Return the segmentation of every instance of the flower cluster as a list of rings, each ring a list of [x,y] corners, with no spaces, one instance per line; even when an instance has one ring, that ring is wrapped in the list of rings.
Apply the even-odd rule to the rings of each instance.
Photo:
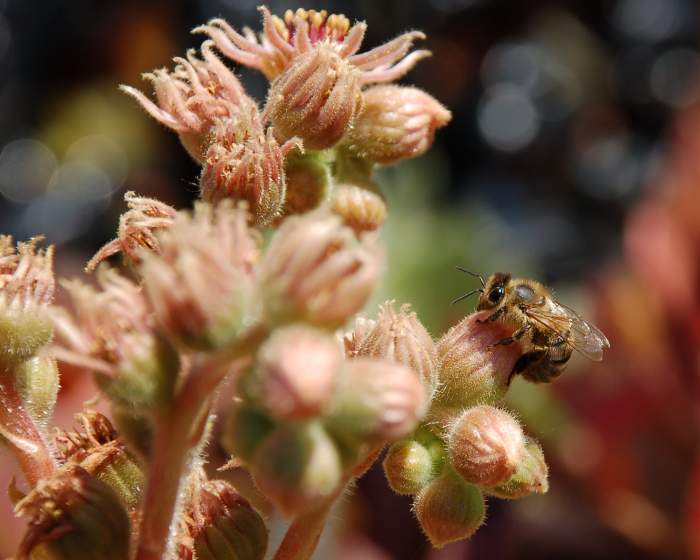
[[[423,154],[432,144],[435,130],[448,122],[451,114],[423,90],[386,84],[401,77],[429,52],[410,48],[424,34],[412,31],[368,52],[359,53],[366,26],[323,11],[289,11],[280,19],[263,7],[263,34],[240,33],[218,18],[194,31],[208,35],[200,50],[175,59],[176,67],[147,74],[155,89],[155,101],[129,86],[122,86],[155,119],[177,132],[188,153],[202,165],[199,200],[190,212],[129,192],[115,239],[100,249],[85,268],[96,271],[94,284],[75,279],[61,282],[72,305],[53,308],[52,249],[38,250],[37,239],[15,246],[9,237],[0,237],[0,428],[32,487],[26,494],[11,486],[17,513],[30,519],[18,558],[83,559],[86,546],[94,558],[263,559],[269,542],[265,522],[247,499],[225,480],[210,480],[204,470],[206,445],[216,432],[237,464],[249,470],[260,493],[293,521],[280,547],[279,558],[310,557],[333,501],[391,445],[383,464],[390,486],[399,493],[413,495],[416,517],[434,546],[470,536],[484,520],[485,494],[509,499],[547,490],[547,469],[541,449],[501,405],[511,370],[523,351],[519,344],[493,346],[509,334],[506,324],[479,322],[480,314],[470,315],[436,342],[407,305],[383,304],[375,320],[358,316],[377,286],[385,259],[376,234],[388,211],[373,174],[376,167]],[[79,430],[46,432],[58,388],[56,359],[90,373],[111,407],[111,418],[88,410],[78,416]],[[272,82],[262,111],[213,49],[261,72]],[[121,251],[126,265],[125,272],[101,262]],[[214,405],[223,412],[222,430],[214,430]],[[218,389],[228,377],[234,396]],[[352,331],[341,331],[354,318]]]

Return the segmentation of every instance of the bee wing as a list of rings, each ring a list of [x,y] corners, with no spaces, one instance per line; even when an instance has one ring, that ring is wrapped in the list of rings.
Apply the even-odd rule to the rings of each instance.
[[[610,348],[610,343],[604,334],[596,327],[583,319],[572,309],[556,301],[552,301],[550,306],[529,306],[523,310],[528,317],[564,338],[569,345],[591,360],[596,361],[601,361],[603,356],[603,348]]]

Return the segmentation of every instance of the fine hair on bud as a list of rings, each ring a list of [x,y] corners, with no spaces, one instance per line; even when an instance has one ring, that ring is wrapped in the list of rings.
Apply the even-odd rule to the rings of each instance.
[[[385,221],[387,216],[387,207],[381,195],[377,192],[363,186],[341,183],[335,187],[332,202],[332,211],[342,217],[344,222],[358,234],[379,229]]]
[[[512,477],[525,455],[525,437],[519,424],[508,412],[488,405],[480,405],[466,410],[452,425],[448,435],[448,446],[450,461],[455,470],[465,481],[485,487],[492,487],[506,482]]]
[[[545,494],[548,490],[548,469],[542,448],[536,441],[528,438],[525,445],[525,452],[514,473],[509,480],[498,486],[488,489],[488,493],[494,496],[505,499],[515,499],[524,497],[534,493]]]
[[[434,475],[434,469],[433,458],[429,450],[419,442],[414,440],[400,440],[390,447],[382,463],[383,469],[387,480],[394,493],[405,495],[413,495],[417,493],[431,481]]]
[[[446,469],[441,476],[435,479],[429,484],[416,496],[413,507],[420,525],[432,545],[437,548],[441,548],[449,543],[471,537],[484,522],[486,511],[486,505],[484,497],[479,488],[466,482],[450,469]]]

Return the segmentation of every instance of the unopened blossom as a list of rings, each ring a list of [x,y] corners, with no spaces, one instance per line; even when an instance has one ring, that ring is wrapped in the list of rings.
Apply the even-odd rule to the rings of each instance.
[[[295,11],[287,10],[283,19],[271,14],[265,6],[260,6],[263,17],[263,31],[258,39],[253,31],[247,29],[241,34],[222,19],[213,19],[206,25],[198,27],[193,31],[209,34],[224,55],[241,64],[259,70],[272,81],[293,64],[298,57],[314,49],[327,48],[358,71],[360,83],[364,84],[394,81],[408,72],[420,60],[430,55],[430,51],[422,50],[414,51],[408,54],[415,40],[425,38],[424,34],[417,31],[408,32],[372,50],[358,54],[366,31],[366,24],[362,22],[352,25],[344,15],[329,14],[324,10],[319,11],[299,9]]]
[[[415,314],[410,309],[410,305],[403,305],[397,310],[393,301],[388,301],[380,306],[379,313],[372,329],[367,332],[362,342],[354,350],[351,357],[363,356],[387,359],[407,366],[413,370],[423,385],[428,399],[431,398],[437,386],[437,378],[438,374],[436,349],[432,338]]]
[[[42,346],[50,340],[52,329],[51,322],[46,311],[53,297],[55,286],[53,267],[53,245],[44,250],[37,247],[41,237],[36,237],[27,242],[21,242],[15,247],[12,236],[0,235],[0,341],[0,362],[11,363],[18,363],[30,357]]]
[[[169,335],[183,344],[200,349],[212,349],[227,344],[236,336],[247,320],[254,307],[254,281],[252,269],[258,255],[259,235],[248,227],[248,217],[245,208],[226,203],[214,207],[207,203],[198,203],[192,214],[182,212],[178,214],[173,225],[160,234],[161,254],[146,254],[140,270],[143,277],[143,285],[158,322]]]
[[[491,487],[504,483],[510,479],[525,456],[525,437],[519,423],[506,411],[487,405],[480,405],[467,410],[453,423],[448,436],[448,447],[451,464],[464,480],[480,486]]]
[[[387,217],[387,209],[383,198],[375,191],[356,185],[341,183],[335,187],[333,195],[332,208],[335,213],[342,217],[344,222],[359,234],[368,231],[374,231],[381,227]]]
[[[86,558],[86,550],[90,557],[106,560],[129,560],[130,526],[128,515],[116,493],[105,483],[90,475],[87,471],[75,464],[67,464],[50,478],[40,480],[34,489],[16,505],[15,511],[19,515],[29,518],[29,526],[19,547],[18,560],[41,558],[68,560]]]
[[[514,473],[506,482],[488,490],[489,494],[506,499],[515,499],[524,497],[534,493],[545,494],[548,490],[548,467],[541,446],[535,441],[528,438],[525,444],[525,452]]]
[[[224,199],[245,200],[250,206],[251,217],[258,223],[264,225],[269,223],[281,213],[285,201],[286,189],[284,166],[287,155],[294,149],[301,149],[301,143],[295,138],[289,140],[280,145],[275,138],[271,129],[264,130],[260,122],[251,122],[246,134],[241,135],[237,122],[223,119],[212,129],[212,142],[207,150],[200,179],[201,196],[205,201],[216,202]]]
[[[326,332],[304,325],[293,325],[276,330],[258,351],[257,376],[259,384],[259,400],[272,416],[285,420],[298,420],[321,415],[330,404],[332,398],[339,367],[342,361],[342,355],[334,338]]]
[[[290,154],[285,163],[286,189],[286,196],[283,210],[285,215],[303,213],[307,212],[319,207],[329,198],[332,186],[332,180],[329,164],[322,155],[314,152],[302,155]]]
[[[276,232],[260,265],[260,277],[265,317],[271,322],[284,322],[307,321],[315,325],[330,328],[337,328],[363,307],[376,284],[381,269],[382,257],[372,240],[366,239],[358,242],[353,231],[342,223],[338,216],[319,210],[304,215],[288,217]]]
[[[121,252],[128,263],[138,265],[141,261],[141,251],[146,250],[156,253],[160,253],[160,244],[155,234],[156,231],[170,227],[174,220],[177,211],[172,207],[156,199],[137,196],[133,191],[129,191],[123,196],[129,210],[120,216],[117,238],[104,245],[87,264],[85,268],[86,272],[92,272],[98,264],[114,254]]]
[[[446,469],[441,476],[435,479],[422,490],[416,497],[413,508],[420,525],[432,545],[437,548],[441,548],[449,543],[471,537],[482,524],[485,518],[486,508],[484,497],[480,489],[471,484],[467,483],[451,470]]]
[[[413,495],[417,493],[431,481],[435,473],[434,462],[429,449],[416,440],[407,439],[396,442],[389,449],[382,464],[387,481],[394,492],[404,495]]]
[[[135,99],[155,119],[178,133],[185,148],[195,160],[202,162],[209,142],[208,136],[211,127],[216,120],[224,117],[246,122],[251,111],[257,111],[255,103],[245,92],[238,79],[221,61],[213,52],[213,41],[205,41],[201,48],[202,58],[197,58],[195,49],[190,49],[185,58],[177,57],[173,60],[177,63],[173,71],[162,68],[143,76],[153,84],[156,99],[155,103],[136,88],[124,85],[120,88]]]
[[[363,108],[349,131],[346,142],[349,150],[358,157],[380,164],[392,164],[404,159],[415,157],[423,154],[432,146],[436,129],[443,127],[451,120],[451,113],[429,94],[417,88],[392,85],[383,85],[370,88],[363,92]]]
[[[352,443],[358,443],[362,441],[393,441],[411,433],[426,412],[427,402],[423,386],[415,373],[409,367],[384,359],[358,358],[346,361],[340,374],[333,405],[327,420],[328,426],[340,438]]]
[[[147,404],[153,405],[169,398],[178,368],[177,357],[172,348],[155,331],[155,321],[140,287],[114,270],[103,266],[96,273],[99,290],[78,280],[67,281],[62,284],[69,294],[73,305],[73,313],[61,308],[52,309],[57,338],[53,352],[58,359],[86,369],[95,373],[99,384],[116,400],[128,406]]]
[[[208,559],[227,560],[263,560],[267,548],[268,531],[261,516],[235,488],[223,480],[207,480],[202,469],[196,468],[185,485],[179,528],[176,539],[178,558],[182,560]]]
[[[339,490],[343,473],[340,455],[336,444],[320,423],[312,422],[289,423],[283,424],[265,438],[256,451],[250,468],[257,486],[287,517],[317,508],[319,501],[331,497]]]

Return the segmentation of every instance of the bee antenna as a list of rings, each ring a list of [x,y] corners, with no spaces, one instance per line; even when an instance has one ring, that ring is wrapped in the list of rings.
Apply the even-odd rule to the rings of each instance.
[[[483,292],[483,290],[481,289],[476,289],[468,293],[457,298],[451,302],[451,306],[473,295],[478,292]]]
[[[456,269],[479,279],[481,283],[482,288],[485,287],[485,282],[482,276],[459,266],[457,266]]]

